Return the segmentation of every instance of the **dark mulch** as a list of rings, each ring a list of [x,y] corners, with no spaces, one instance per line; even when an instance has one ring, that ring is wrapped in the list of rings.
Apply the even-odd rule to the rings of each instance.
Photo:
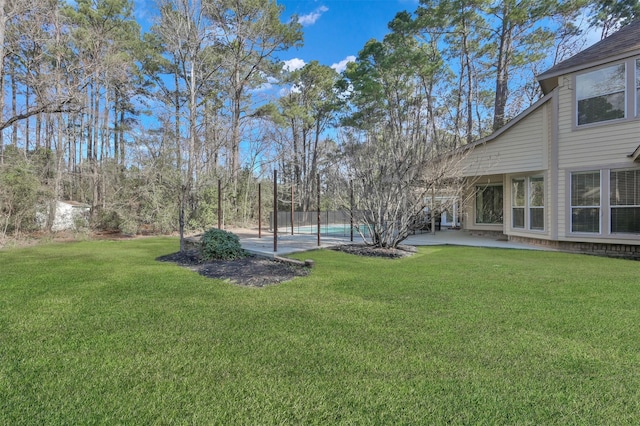
[[[250,256],[233,260],[201,261],[197,250],[190,250],[183,253],[179,252],[159,257],[157,261],[172,262],[195,271],[202,275],[210,278],[227,279],[235,284],[244,286],[261,287],[290,280],[296,277],[309,274],[310,268],[254,256]]]
[[[305,276],[309,274],[311,268],[304,266],[298,266],[285,262],[253,256],[249,256],[234,260],[201,261],[198,250],[189,250],[182,253],[178,252],[159,257],[155,260],[166,262],[173,262],[180,266],[186,267],[206,277],[228,280],[238,285],[257,287],[262,287],[287,281],[299,276]],[[396,249],[382,248],[376,248],[362,244],[336,245],[333,250],[364,256],[392,258],[401,258],[415,253],[415,248],[411,246],[400,246]]]
[[[416,251],[415,247],[401,245],[396,248],[379,248],[370,246],[363,244],[350,244],[346,245],[339,245],[331,248],[334,250],[362,256],[393,258],[399,258],[409,256],[415,253]]]

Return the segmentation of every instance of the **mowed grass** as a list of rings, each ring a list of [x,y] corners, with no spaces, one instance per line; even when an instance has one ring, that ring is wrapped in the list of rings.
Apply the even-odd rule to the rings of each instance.
[[[364,258],[331,251],[316,251],[296,256],[317,261],[311,276],[261,289],[240,287],[221,281],[204,278],[186,269],[153,260],[178,249],[177,239],[155,238],[121,242],[104,241],[56,244],[0,252],[0,424],[534,424],[640,424],[640,262],[559,253],[452,247],[421,248],[415,256],[399,260]]]

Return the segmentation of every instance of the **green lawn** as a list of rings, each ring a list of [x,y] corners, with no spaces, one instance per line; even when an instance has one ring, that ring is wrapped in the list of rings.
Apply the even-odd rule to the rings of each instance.
[[[0,252],[0,424],[563,424],[640,424],[640,262],[559,253],[452,247],[423,248],[411,258],[396,260],[363,258],[331,251],[316,251],[297,256],[317,261],[311,276],[261,289],[240,287],[200,276],[181,267],[153,260],[178,249],[177,239],[156,238],[121,242],[103,241],[48,245]]]

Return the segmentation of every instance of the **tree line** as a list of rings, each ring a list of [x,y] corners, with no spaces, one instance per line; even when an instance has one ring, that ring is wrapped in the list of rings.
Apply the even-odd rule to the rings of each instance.
[[[158,232],[188,231],[210,227],[217,222],[219,181],[223,197],[224,224],[255,224],[258,182],[270,180],[275,168],[284,184],[295,189],[297,210],[315,209],[316,175],[322,175],[323,208],[344,208],[350,183],[354,182],[361,203],[371,202],[371,193],[380,192],[379,204],[407,205],[411,200],[394,198],[390,181],[416,201],[410,211],[419,210],[425,193],[437,180],[455,180],[436,169],[426,173],[435,155],[471,142],[499,128],[541,96],[532,76],[584,47],[581,32],[588,27],[600,29],[602,38],[637,17],[640,8],[637,1],[421,0],[416,10],[399,13],[389,24],[389,34],[382,40],[369,40],[343,73],[312,60],[299,69],[288,69],[278,58],[287,50],[303,43],[303,30],[296,17],[283,21],[284,8],[273,0],[159,0],[154,20],[143,31],[130,0],[0,0],[0,75],[0,237],[34,229],[35,211],[62,199],[79,201],[90,205],[92,226],[134,233],[147,229]],[[290,209],[288,196],[281,196],[282,209]],[[395,214],[379,207],[381,220]]]

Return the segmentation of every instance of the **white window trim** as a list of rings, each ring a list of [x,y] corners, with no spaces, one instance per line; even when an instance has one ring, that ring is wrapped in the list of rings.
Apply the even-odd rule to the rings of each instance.
[[[640,58],[636,57],[626,59],[606,64],[573,74],[572,79],[573,90],[572,101],[573,116],[572,121],[572,127],[573,131],[614,124],[627,121],[640,119],[640,100],[637,100],[636,73],[636,61]],[[614,119],[582,124],[578,125],[578,110],[577,87],[577,77],[584,74],[613,66],[619,65],[625,63],[625,117]]]
[[[541,232],[545,231],[546,226],[546,217],[544,216],[545,202],[546,188],[544,176],[531,176],[527,178],[527,185],[528,195],[527,200],[529,217],[527,223],[531,231],[536,231]],[[532,205],[532,193],[531,189],[532,183],[532,179],[542,179],[543,202],[542,205]],[[542,228],[533,228],[531,225],[531,209],[538,209],[543,211],[543,224]]]
[[[527,230],[527,181],[526,177],[513,177],[510,182],[511,182],[510,188],[511,190],[511,219],[510,223],[511,229],[516,230]],[[515,186],[515,182],[522,182],[524,194],[523,195],[523,205],[516,205],[516,201],[514,191]],[[514,221],[515,223],[515,209],[523,209],[523,227],[516,227]]]
[[[615,205],[611,204],[611,175],[616,172],[633,171],[639,172],[639,170],[635,168],[619,168],[613,169],[606,170],[609,181],[606,186],[607,193],[606,195],[608,216],[608,220],[607,220],[609,235],[616,236],[635,236],[640,235],[639,233],[625,232],[614,232],[612,229],[612,213],[614,209],[621,208],[640,208],[640,204],[636,205]]]
[[[604,209],[603,202],[603,180],[604,170],[585,170],[583,171],[572,171],[568,173],[569,182],[568,189],[569,198],[568,203],[569,207],[568,212],[568,230],[569,235],[592,236],[603,236],[603,213]],[[600,198],[600,204],[592,206],[574,206],[572,202],[573,198],[573,175],[594,173],[599,172]],[[598,208],[599,212],[598,216],[599,220],[598,232],[587,232],[573,231],[573,208]]]
[[[547,191],[547,184],[544,175],[540,174],[535,175],[527,176],[513,176],[510,180],[510,188],[511,192],[510,197],[511,215],[509,226],[512,231],[517,232],[524,232],[522,231],[544,234],[547,230],[547,223],[546,216],[544,216],[543,229],[535,229],[531,228],[531,218],[530,211],[532,208],[544,210],[546,207]],[[543,186],[543,206],[531,206],[531,192],[530,187],[532,178],[542,178]],[[515,203],[513,191],[513,181],[524,181],[524,204],[521,206],[516,206]],[[523,227],[514,227],[514,208],[522,209],[524,210]]]
[[[565,177],[565,182],[567,190],[565,194],[565,202],[567,207],[564,212],[565,214],[565,231],[564,236],[568,238],[578,238],[582,239],[587,238],[597,240],[611,240],[622,241],[626,240],[633,241],[637,241],[640,234],[612,232],[611,227],[610,182],[610,176],[612,171],[632,170],[636,168],[621,163],[598,169],[585,168],[573,169],[567,169]],[[572,209],[575,207],[571,204],[572,196],[572,176],[575,174],[598,172],[600,173],[600,212],[599,216],[600,224],[600,233],[582,232],[572,232]]]

